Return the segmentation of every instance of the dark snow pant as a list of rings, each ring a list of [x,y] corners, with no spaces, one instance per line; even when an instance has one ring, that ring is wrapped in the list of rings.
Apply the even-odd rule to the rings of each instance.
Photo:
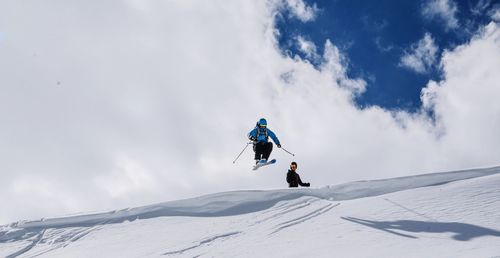
[[[273,144],[270,142],[259,142],[254,145],[255,156],[255,160],[266,159],[266,161],[269,157],[271,153],[273,148]]]

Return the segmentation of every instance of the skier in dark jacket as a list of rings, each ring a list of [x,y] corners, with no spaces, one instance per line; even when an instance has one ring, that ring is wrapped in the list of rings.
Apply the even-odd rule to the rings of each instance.
[[[289,184],[289,187],[298,187],[298,185],[305,187],[309,187],[310,185],[310,183],[303,183],[301,180],[299,175],[296,171],[297,167],[297,163],[296,162],[292,162],[290,166],[290,170],[288,170],[287,177],[286,179]]]
[[[278,148],[281,148],[280,142],[274,132],[267,128],[267,122],[265,118],[261,118],[257,123],[254,129],[248,133],[248,137],[254,144],[254,148],[256,164],[260,162],[265,163],[268,159],[272,151],[273,146],[271,142],[269,142],[269,136],[274,142]]]

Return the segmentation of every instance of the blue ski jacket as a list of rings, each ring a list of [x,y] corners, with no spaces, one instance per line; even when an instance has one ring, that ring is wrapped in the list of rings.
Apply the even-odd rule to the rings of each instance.
[[[274,132],[267,128],[263,128],[255,127],[253,130],[248,133],[248,138],[253,141],[260,142],[268,142],[268,138],[271,137],[271,138],[274,142],[276,145],[280,145],[280,142]]]

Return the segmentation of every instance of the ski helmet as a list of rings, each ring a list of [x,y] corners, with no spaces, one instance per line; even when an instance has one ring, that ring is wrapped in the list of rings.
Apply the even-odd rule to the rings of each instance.
[[[267,127],[267,122],[265,118],[261,118],[258,122],[257,125],[260,127]]]

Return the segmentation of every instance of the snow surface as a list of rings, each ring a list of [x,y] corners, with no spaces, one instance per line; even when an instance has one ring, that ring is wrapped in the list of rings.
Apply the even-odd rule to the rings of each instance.
[[[500,257],[500,167],[470,170],[369,181],[361,181],[314,189],[301,188],[260,191],[238,191],[218,193],[195,198],[109,212],[57,218],[49,218],[33,221],[21,221],[0,227],[0,257],[240,257],[463,257]]]

